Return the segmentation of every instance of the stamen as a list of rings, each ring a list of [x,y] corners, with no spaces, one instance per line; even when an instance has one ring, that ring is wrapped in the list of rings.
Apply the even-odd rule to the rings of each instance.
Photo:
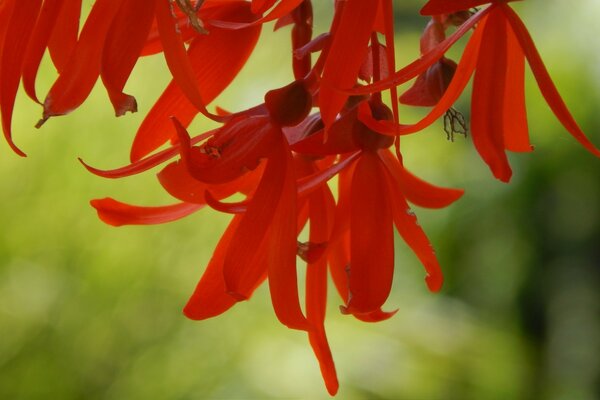
[[[195,4],[192,4],[191,0],[174,0],[174,1],[181,11],[187,16],[191,26],[200,34],[207,34],[209,33],[205,28],[203,23],[200,19],[197,14],[198,11],[201,7],[205,0],[197,0]]]
[[[466,139],[468,131],[468,125],[464,116],[464,115],[454,108],[450,107],[446,112],[444,116],[444,130],[447,136],[447,140],[454,142],[454,135],[457,134],[463,135]]]

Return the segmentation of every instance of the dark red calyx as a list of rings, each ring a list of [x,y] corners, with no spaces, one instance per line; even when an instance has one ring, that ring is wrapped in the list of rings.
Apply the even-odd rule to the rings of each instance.
[[[271,119],[280,126],[295,126],[304,120],[308,115],[312,107],[312,95],[307,89],[304,80],[296,80],[290,84],[281,88],[272,90],[266,93],[265,98],[265,104],[269,112]]]
[[[389,148],[394,142],[395,137],[378,133],[369,128],[361,122],[357,120],[352,132],[353,140],[357,146],[365,150],[370,150],[375,151],[380,149]],[[393,121],[393,113],[384,103],[374,103],[368,102],[374,119],[380,121],[380,120]]]

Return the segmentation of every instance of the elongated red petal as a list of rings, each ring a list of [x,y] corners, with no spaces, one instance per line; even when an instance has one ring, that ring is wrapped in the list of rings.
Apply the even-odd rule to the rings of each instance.
[[[228,119],[211,113],[206,109],[206,103],[199,89],[193,68],[188,57],[181,34],[177,28],[177,21],[173,16],[170,10],[170,1],[159,0],[156,4],[156,15],[157,25],[163,47],[165,59],[170,70],[174,80],[190,102],[195,106],[200,113],[216,121],[223,121]]]
[[[166,206],[152,207],[135,206],[120,202],[111,198],[98,199],[93,200],[89,203],[97,210],[99,218],[104,222],[112,226],[133,225],[148,225],[165,223],[177,220],[187,216],[201,209],[204,205],[187,203],[180,203]]]
[[[504,99],[506,83],[507,61],[507,48],[506,37],[507,23],[501,11],[496,8],[494,12],[490,13],[483,32],[483,37],[474,78],[471,108],[471,126],[473,142],[478,152],[489,167],[496,178],[504,182],[508,182],[512,174],[505,151],[504,140]]]
[[[439,187],[431,184],[417,177],[404,168],[389,150],[382,150],[378,153],[385,166],[393,182],[402,192],[408,201],[419,206],[429,208],[442,208],[451,204],[457,200],[464,194],[464,190]]]
[[[327,128],[332,124],[348,97],[345,93],[340,92],[340,89],[350,89],[355,85],[358,73],[367,53],[368,45],[374,24],[378,6],[377,2],[358,0],[349,0],[345,2],[339,25],[334,33],[328,55],[324,67],[319,96],[319,103],[322,119]]]
[[[388,199],[389,195],[386,185],[386,174],[376,153],[364,152],[356,166],[352,182],[350,216],[351,260],[349,274],[349,300],[345,311],[353,313],[366,313],[377,310],[383,305],[389,295],[391,289],[394,267],[394,252],[392,214],[391,206]]]
[[[285,141],[282,137],[280,148],[275,151],[272,160],[275,167],[282,170],[283,178],[280,195],[268,234],[268,247],[269,285],[274,311],[281,323],[292,329],[311,330],[312,326],[304,315],[300,306],[297,278],[296,263],[297,214],[296,202],[296,183],[291,152]]]
[[[261,25],[237,31],[215,28],[211,28],[209,34],[196,37],[191,43],[187,52],[202,98],[207,104],[211,102],[228,86],[243,67],[255,46],[260,35]],[[131,149],[131,160],[136,161],[153,151],[169,140],[176,136],[174,128],[169,119],[170,116],[175,116],[186,128],[198,112],[176,83],[172,81],[140,125]],[[249,13],[248,3],[243,2],[234,2],[227,10],[217,15],[235,15],[239,18],[246,18]],[[205,56],[210,53],[210,57]]]
[[[96,0],[83,28],[78,41],[67,63],[50,90],[44,102],[44,110],[43,117],[38,126],[50,117],[68,114],[81,105],[89,95],[100,74],[103,44],[114,17],[119,9],[122,2],[116,0]]]
[[[186,305],[183,311],[188,318],[195,320],[201,320],[213,317],[221,314],[233,306],[237,301],[231,296],[227,292],[223,275],[223,269],[225,254],[235,231],[239,225],[242,216],[237,216],[232,220],[227,229],[221,238],[206,269]],[[255,287],[257,287],[263,282],[267,275],[263,275],[256,283]],[[265,257],[264,251],[261,257]]]
[[[137,104],[134,97],[123,93],[123,89],[139,57],[154,19],[155,0],[129,0],[122,4],[111,26],[104,45],[102,58],[101,75],[103,83],[107,90],[117,117],[123,115],[127,112],[137,112]]]
[[[392,208],[394,223],[399,233],[408,246],[412,249],[423,265],[427,273],[425,280],[430,291],[435,292],[439,291],[443,283],[443,277],[439,263],[434,250],[421,226],[417,220],[416,215],[412,212],[400,190],[391,177],[389,175],[387,180]]]
[[[56,21],[60,12],[66,0],[47,0],[44,1],[34,29],[31,36],[23,63],[22,76],[24,89],[28,96],[36,102],[40,103],[37,97],[35,86],[35,82],[38,70],[49,40],[51,34],[55,26]]]
[[[307,266],[306,283],[306,310],[307,318],[313,326],[314,330],[309,331],[309,341],[318,360],[323,378],[330,395],[335,395],[339,387],[335,367],[325,332],[324,324],[327,295],[327,257],[322,257],[315,262]],[[335,210],[335,203],[332,195],[328,188],[324,187],[313,194],[309,200],[310,229],[309,238],[311,242],[320,243],[328,241],[333,225],[333,217]]]
[[[11,5],[7,5],[5,12],[9,12],[8,8],[13,8],[10,17],[2,46],[0,65],[1,76],[0,97],[0,110],[2,122],[2,129],[7,142],[14,152],[21,156],[26,156],[14,143],[12,139],[12,117],[16,95],[21,75],[22,64],[26,48],[41,5],[41,0],[33,0],[28,2],[18,1]]]
[[[541,58],[529,33],[523,23],[513,10],[506,5],[501,5],[501,9],[504,13],[514,32],[527,59],[541,92],[552,111],[567,131],[591,153],[600,158],[600,151],[586,136],[572,116],[561,97],[552,80]]]
[[[253,284],[267,269],[267,265],[259,262],[255,251],[263,245],[269,227],[272,223],[273,216],[283,189],[286,170],[282,168],[277,159],[270,155],[266,165],[265,172],[242,220],[234,235],[225,260],[224,271],[225,280],[228,290],[238,298],[246,299]]]
[[[65,3],[55,21],[53,30],[48,43],[48,47],[51,58],[58,71],[62,72],[68,62],[72,52],[76,45],[79,33],[79,27],[82,4],[82,0],[67,0]]]
[[[503,124],[504,128],[504,143],[506,149],[515,152],[528,152],[533,150],[529,137],[525,98],[525,56],[516,36],[512,29],[507,29],[506,35],[507,43],[507,62],[506,83],[503,108],[504,112]]]
[[[78,159],[84,167],[90,172],[98,176],[111,179],[115,179],[135,175],[141,173],[159,165],[168,160],[180,154],[180,144],[178,143],[162,151],[132,163],[123,167],[109,170],[102,170],[91,166],[86,163],[80,158]],[[193,138],[189,142],[190,146],[205,140],[214,135],[215,131],[210,131]]]

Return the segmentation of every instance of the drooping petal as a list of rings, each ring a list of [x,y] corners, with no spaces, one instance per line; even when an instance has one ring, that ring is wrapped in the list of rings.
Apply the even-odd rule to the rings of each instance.
[[[232,239],[229,249],[225,258],[224,275],[228,291],[241,300],[247,298],[248,293],[256,279],[267,270],[267,266],[257,260],[256,250],[262,246],[272,221],[274,211],[277,206],[283,189],[285,178],[285,169],[278,165],[277,159],[270,154],[262,178],[242,220]]]
[[[350,212],[350,223],[351,259],[349,271],[349,300],[345,311],[353,313],[366,313],[377,310],[383,305],[389,295],[391,289],[394,267],[394,252],[392,214],[386,182],[386,173],[383,169],[380,161],[375,153],[364,152],[361,158],[356,165],[352,182]]]
[[[223,121],[228,119],[211,113],[206,109],[206,103],[200,91],[194,71],[187,54],[181,34],[177,27],[177,21],[173,16],[170,9],[170,2],[161,0],[156,3],[156,15],[157,25],[163,47],[164,54],[166,62],[174,80],[190,102],[196,107],[198,112],[216,121]]]
[[[423,265],[427,273],[425,280],[430,291],[435,292],[440,290],[443,283],[443,277],[439,263],[434,250],[427,237],[417,220],[416,215],[412,212],[399,188],[389,175],[387,181],[388,188],[390,195],[390,203],[392,207],[393,218],[396,228],[403,239],[419,259]]]
[[[541,58],[529,33],[523,23],[513,10],[506,5],[501,5],[501,9],[504,13],[520,44],[527,59],[541,92],[552,111],[567,131],[591,153],[600,158],[600,150],[588,139],[572,116],[561,97],[552,80]]]
[[[42,58],[47,47],[49,39],[57,21],[58,16],[66,0],[47,0],[44,1],[34,29],[27,47],[27,51],[23,62],[22,77],[24,90],[30,98],[36,102],[40,103],[37,97],[35,86],[36,77]]]
[[[97,210],[99,218],[104,222],[112,226],[133,225],[148,225],[165,223],[174,221],[185,217],[201,209],[204,206],[200,204],[182,203],[167,206],[151,207],[135,206],[120,202],[111,198],[98,199],[93,200],[89,203]]]
[[[89,95],[100,73],[103,45],[112,22],[121,5],[121,1],[115,0],[96,0],[83,28],[80,37],[67,62],[45,99],[43,117],[38,126],[50,117],[68,114],[81,105]]]
[[[525,56],[521,48],[517,38],[512,29],[507,29],[506,35],[507,45],[507,60],[506,83],[503,108],[504,112],[503,124],[504,128],[504,143],[506,149],[515,152],[528,152],[533,150],[529,137],[525,98]]]
[[[202,98],[207,104],[211,102],[228,86],[243,67],[255,46],[260,35],[261,26],[256,26],[237,31],[215,28],[210,28],[210,34],[196,37],[191,43],[187,52]],[[169,117],[174,116],[185,126],[189,125],[198,112],[176,83],[172,81],[140,125],[131,149],[131,160],[136,161],[153,151],[169,140],[176,136],[174,128],[170,121]],[[234,2],[220,12],[213,15],[234,15],[242,20],[250,14],[248,4],[244,2]]]
[[[228,294],[223,276],[223,269],[225,254],[235,231],[239,225],[242,216],[236,216],[231,222],[219,242],[206,269],[186,305],[183,311],[188,318],[195,320],[201,320],[213,317],[222,314],[238,302]],[[263,275],[256,283],[254,287],[258,287],[265,279],[267,275]],[[260,257],[265,258],[264,250]]]
[[[473,91],[471,105],[471,127],[473,142],[479,154],[489,167],[496,178],[504,182],[508,182],[512,174],[505,151],[504,140],[504,99],[506,83],[507,59],[506,35],[507,25],[502,13],[496,8],[495,12],[490,13],[483,32],[482,45],[480,50],[473,82]]]
[[[327,57],[325,62],[319,95],[319,105],[323,122],[328,129],[347,100],[348,96],[339,89],[350,89],[355,85],[359,70],[367,54],[368,47],[378,7],[378,2],[359,0],[347,0],[344,5],[339,25],[334,33]]]
[[[107,90],[117,117],[123,115],[127,112],[137,112],[137,103],[134,97],[123,93],[123,89],[139,57],[154,18],[155,0],[130,0],[123,3],[113,21],[105,41],[102,57],[101,74],[102,80]]]
[[[2,84],[0,88],[0,110],[2,122],[2,129],[7,142],[14,152],[21,156],[26,156],[14,143],[12,139],[12,117],[15,100],[21,76],[21,70],[26,48],[41,5],[41,0],[32,0],[27,2],[17,1],[12,4],[7,4],[4,12],[9,12],[9,8],[12,9],[4,37],[4,41],[2,45],[0,65],[1,77]]]
[[[55,22],[48,44],[49,53],[53,62],[60,74],[67,64],[72,52],[76,46],[79,33],[79,28],[82,4],[82,0],[69,0],[65,2]]]
[[[313,326],[314,330],[309,331],[309,341],[318,360],[323,378],[330,395],[335,395],[339,386],[334,363],[328,343],[324,327],[327,293],[327,257],[322,257],[307,266],[306,281],[306,310],[307,318]],[[312,194],[309,200],[310,229],[309,238],[311,242],[320,243],[328,241],[333,227],[333,217],[335,210],[335,203],[329,188],[325,187]]]
[[[274,168],[281,169],[282,179],[279,196],[276,208],[269,211],[274,213],[268,233],[267,242],[269,286],[273,307],[276,315],[280,322],[290,328],[309,331],[313,328],[304,315],[300,306],[296,266],[297,209],[296,202],[296,181],[293,166],[293,159],[288,144],[281,136],[279,148],[274,150],[272,157],[269,161],[273,163]]]
[[[389,150],[382,150],[378,153],[385,166],[393,182],[402,192],[408,201],[419,206],[429,208],[442,208],[451,204],[457,200],[464,194],[464,190],[439,187],[431,184],[417,177],[409,172],[393,155]]]

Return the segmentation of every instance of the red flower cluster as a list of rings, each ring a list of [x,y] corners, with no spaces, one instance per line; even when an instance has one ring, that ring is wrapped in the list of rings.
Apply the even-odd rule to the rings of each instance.
[[[12,141],[11,118],[20,80],[30,98],[44,106],[39,126],[51,117],[69,113],[82,104],[100,77],[117,116],[136,111],[136,99],[122,91],[139,57],[163,52],[173,79],[140,126],[131,148],[131,165],[105,172],[86,165],[92,173],[112,179],[137,174],[175,158],[158,173],[158,181],[180,203],[157,207],[131,206],[109,198],[91,201],[102,220],[111,225],[164,223],[182,218],[207,206],[233,216],[184,311],[189,318],[200,320],[219,315],[240,301],[249,299],[257,287],[267,279],[276,317],[286,326],[307,332],[330,394],[335,394],[339,386],[324,327],[328,270],[344,304],[340,311],[367,322],[383,321],[396,313],[381,309],[390,293],[394,270],[394,226],[425,267],[428,289],[438,292],[443,280],[435,253],[408,203],[427,208],[442,208],[457,200],[463,191],[434,186],[414,176],[403,166],[398,137],[421,131],[444,115],[453,133],[465,128],[465,120],[451,108],[473,75],[471,128],[474,145],[497,179],[508,182],[512,174],[505,151],[530,151],[524,96],[524,71],[526,59],[550,108],[565,128],[595,156],[600,153],[577,126],[556,90],[526,28],[505,0],[429,0],[420,13],[432,17],[421,38],[421,58],[398,70],[395,66],[393,0],[336,0],[334,15],[329,31],[313,38],[313,12],[310,0],[96,0],[80,30],[81,0],[0,1],[0,105],[3,133],[16,153],[24,155]],[[293,82],[267,92],[261,105],[232,113],[207,110],[208,105],[232,82],[255,48],[263,25],[274,20],[276,30],[291,25]],[[39,101],[35,89],[36,75],[46,48],[59,75],[43,102]],[[401,124],[398,111],[398,102],[433,109],[417,124]],[[218,128],[191,138],[186,128],[198,113],[221,124]],[[472,31],[458,65],[444,56],[448,48]],[[305,306],[300,305],[297,261],[306,262]],[[415,78],[414,85],[399,97],[397,86]],[[337,200],[327,182],[337,176]],[[246,196],[242,202],[225,201],[236,192]],[[308,226],[308,242],[298,242],[299,233]],[[391,95],[387,104],[383,100],[383,91]],[[478,11],[472,8],[491,3]]]

